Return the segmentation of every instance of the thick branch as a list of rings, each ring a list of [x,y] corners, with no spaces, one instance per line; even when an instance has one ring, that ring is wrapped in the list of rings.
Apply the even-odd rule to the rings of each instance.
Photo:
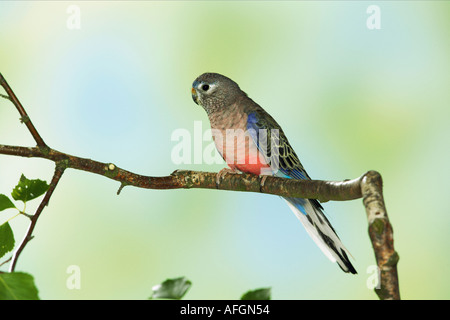
[[[331,200],[340,201],[357,199],[362,197],[360,185],[362,177],[351,180],[343,181],[300,180],[280,178],[268,176],[262,185],[260,176],[249,174],[227,174],[217,186],[216,179],[218,173],[191,171],[176,171],[168,176],[159,177],[145,176],[122,169],[111,163],[104,163],[63,153],[52,149],[43,150],[39,148],[20,147],[16,146],[0,145],[0,154],[15,155],[15,156],[44,158],[55,162],[64,167],[95,173],[120,182],[124,186],[128,185],[148,189],[171,189],[190,188],[213,189],[253,192],[277,195],[287,197],[297,197],[313,199],[318,199],[323,202]]]
[[[399,300],[400,298],[398,279],[397,266],[399,259],[398,253],[394,250],[393,237],[393,230],[388,218],[384,202],[382,190],[382,179],[380,174],[374,171],[370,171],[363,177],[361,185],[363,196],[363,202],[365,206],[369,225],[369,235],[371,239],[377,263],[380,273],[379,286],[375,290],[380,299],[385,300]]]

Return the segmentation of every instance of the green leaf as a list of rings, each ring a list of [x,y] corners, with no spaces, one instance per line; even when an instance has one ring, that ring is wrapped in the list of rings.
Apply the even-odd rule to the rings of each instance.
[[[38,180],[40,179],[28,180],[22,173],[22,175],[18,184],[13,190],[11,194],[14,200],[20,200],[24,202],[34,199],[42,195],[48,190],[49,186],[46,181]]]
[[[271,298],[271,289],[270,287],[268,288],[262,288],[254,290],[251,290],[242,295],[241,300],[270,300]]]
[[[34,280],[32,276],[26,273],[18,272],[11,273],[0,273],[0,300],[39,300],[38,291],[34,283]]]
[[[162,284],[159,284],[152,287],[152,291],[153,291],[152,295],[150,299],[156,298],[175,299],[181,299],[186,293],[190,287],[191,287],[192,283],[184,277],[179,277],[181,278],[169,279],[165,280]]]
[[[7,252],[11,251],[14,247],[15,242],[13,233],[11,228],[8,222],[6,222],[1,225],[0,226],[0,258],[4,256]]]
[[[9,208],[15,208],[15,206],[11,200],[5,195],[4,194],[0,194],[0,211],[2,211]]]

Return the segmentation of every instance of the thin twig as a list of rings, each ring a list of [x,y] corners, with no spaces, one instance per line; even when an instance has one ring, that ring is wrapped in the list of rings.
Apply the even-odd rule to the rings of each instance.
[[[22,241],[17,249],[14,253],[12,259],[9,270],[9,272],[13,272],[16,266],[18,258],[25,247],[32,238],[33,236],[33,232],[40,215],[42,212],[45,206],[47,206],[52,195],[61,177],[64,172],[64,167],[56,165],[55,171],[52,180],[46,193],[44,197],[32,218],[31,217],[31,222],[25,235]]]
[[[48,147],[43,140],[34,126],[22,105],[5,79],[0,72],[0,84],[4,89],[8,95],[9,99],[15,106],[19,113],[21,117],[21,121],[25,124],[36,142],[38,147],[44,148]]]
[[[55,190],[56,186],[61,178],[64,172],[64,168],[56,164],[55,172],[49,187],[44,197],[36,210],[36,212],[31,219],[31,222],[29,226],[26,234],[16,251],[13,254],[11,263],[9,266],[9,272],[14,272],[15,267],[16,269],[17,260],[25,247],[28,243],[33,237],[33,232],[40,215],[44,209],[48,204],[50,198]]]
[[[5,264],[9,262],[10,260],[11,262],[12,257],[11,257],[7,259],[1,263],[0,262],[0,267]]]
[[[0,94],[0,97],[11,101],[10,97],[8,95]]]

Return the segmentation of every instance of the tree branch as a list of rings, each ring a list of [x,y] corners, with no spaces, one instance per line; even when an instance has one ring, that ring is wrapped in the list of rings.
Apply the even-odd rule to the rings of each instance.
[[[369,171],[363,178],[361,182],[361,188],[363,196],[363,200],[369,224],[369,235],[371,240],[380,274],[379,284],[375,291],[381,300],[399,300],[400,298],[398,279],[397,266],[399,259],[398,253],[394,250],[393,239],[393,229],[388,218],[384,202],[382,190],[382,179],[380,173],[373,171]]]
[[[35,157],[48,159],[64,167],[95,173],[117,181],[123,185],[149,189],[178,189],[183,188],[187,189],[194,188],[242,191],[263,193],[289,197],[314,198],[323,202],[331,200],[340,201],[357,199],[362,197],[360,185],[361,177],[353,180],[341,181],[297,180],[268,176],[262,186],[260,177],[252,174],[227,174],[217,186],[216,179],[218,173],[193,171],[178,170],[167,176],[157,177],[140,175],[120,168],[112,163],[104,163],[63,153],[50,148],[43,150],[39,148],[0,145],[0,154],[12,155],[24,157]]]
[[[21,116],[21,120],[27,127],[36,142],[38,147],[44,148],[48,147],[47,146],[44,141],[41,137],[31,121],[25,110],[12,90],[1,73],[0,74],[0,84],[4,89],[8,95],[8,99],[12,102],[18,111]]]
[[[31,222],[25,235],[22,241],[17,249],[14,253],[10,265],[9,272],[14,272],[18,259],[21,253],[30,240],[33,238],[32,234],[39,218],[45,206],[47,206],[51,196],[56,187],[57,184],[62,176],[64,171],[64,167],[56,165],[55,171],[51,182],[49,188],[46,193],[35,213],[31,218]]]
[[[167,189],[194,188],[252,192],[299,198],[316,199],[322,202],[331,200],[342,201],[363,198],[369,225],[369,234],[373,247],[378,267],[380,271],[379,288],[375,290],[380,299],[400,299],[397,270],[398,254],[394,251],[392,227],[389,222],[383,198],[381,175],[375,171],[370,171],[355,179],[342,181],[301,180],[287,179],[269,176],[265,177],[264,181],[258,176],[244,173],[240,174],[227,174],[217,183],[217,173],[180,170],[174,172],[168,176],[156,177],[140,175],[120,168],[112,163],[104,163],[71,155],[52,149],[46,145],[29,118],[24,109],[5,80],[0,73],[0,82],[9,96],[0,95],[9,100],[14,104],[21,115],[24,122],[37,143],[37,147],[28,147],[0,145],[0,154],[15,156],[43,158],[55,162],[56,168],[50,187],[32,219],[28,231],[19,247],[13,256],[10,271],[14,270],[18,258],[23,249],[31,238],[37,221],[43,209],[47,204],[53,192],[65,169],[70,168],[98,174],[121,183],[118,194],[124,186],[131,186],[150,189]]]

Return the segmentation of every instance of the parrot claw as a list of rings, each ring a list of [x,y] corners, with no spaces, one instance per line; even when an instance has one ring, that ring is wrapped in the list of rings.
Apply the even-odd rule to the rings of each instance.
[[[224,168],[220,170],[218,174],[217,172],[216,179],[216,184],[217,188],[219,187],[220,183],[220,181],[224,178],[226,174],[234,174],[238,173],[235,169],[225,168]]]
[[[259,176],[260,180],[260,192],[261,190],[264,186],[266,180],[268,176],[269,175],[261,175]]]

